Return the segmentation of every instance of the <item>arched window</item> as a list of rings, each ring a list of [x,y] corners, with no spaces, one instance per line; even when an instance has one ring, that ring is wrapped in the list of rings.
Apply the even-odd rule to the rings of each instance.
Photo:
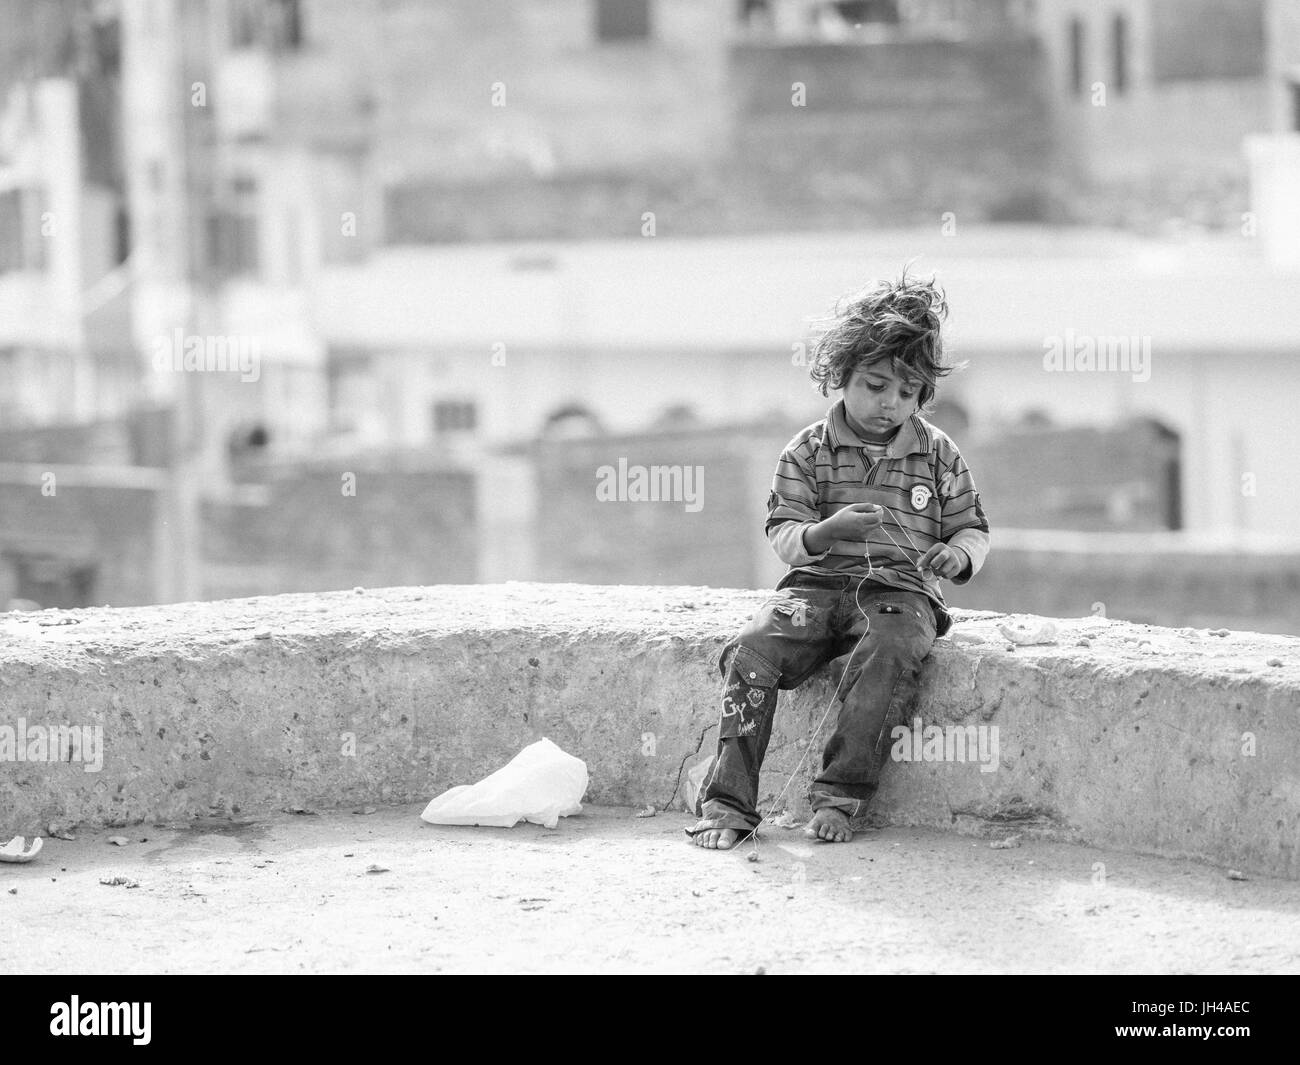
[[[605,429],[599,418],[585,405],[578,403],[569,403],[554,410],[548,415],[538,435],[544,439],[569,439],[582,437],[604,435]]]

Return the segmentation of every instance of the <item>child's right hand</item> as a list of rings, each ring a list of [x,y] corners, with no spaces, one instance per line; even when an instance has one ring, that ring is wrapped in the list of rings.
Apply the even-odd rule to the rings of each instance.
[[[825,531],[837,540],[866,542],[869,538],[871,530],[883,524],[883,513],[880,505],[868,503],[848,505],[823,521]]]

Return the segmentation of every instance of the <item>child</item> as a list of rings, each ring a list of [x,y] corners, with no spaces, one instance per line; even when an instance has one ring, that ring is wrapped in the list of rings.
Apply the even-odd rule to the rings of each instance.
[[[916,695],[920,668],[934,641],[952,626],[938,583],[942,577],[964,585],[981,569],[989,547],[989,527],[972,476],[953,441],[917,414],[930,409],[938,378],[956,369],[942,364],[941,322],[948,312],[945,297],[934,282],[903,278],[895,283],[883,281],[850,301],[815,345],[810,374],[825,396],[828,387],[844,392],[824,419],[797,433],[780,457],[768,503],[767,536],[778,556],[791,567],[770,599],[722,652],[720,667],[726,680],[716,758],[700,792],[700,821],[687,831],[696,846],[726,850],[756,829],[759,776],[777,703],[777,689],[794,689],[831,658],[851,653],[836,692],[838,712],[810,797],[814,815],[804,834],[832,843],[850,840],[850,819],[862,811],[875,793],[891,725],[905,718]]]

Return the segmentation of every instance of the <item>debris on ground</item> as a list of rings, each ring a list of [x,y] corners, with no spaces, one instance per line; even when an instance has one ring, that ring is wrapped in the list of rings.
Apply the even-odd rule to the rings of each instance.
[[[138,881],[126,876],[117,875],[110,878],[100,878],[99,883],[105,886],[122,886],[129,889],[139,887]]]
[[[286,808],[286,812],[294,815],[305,816],[317,816],[317,811],[301,806],[291,806]]]
[[[1250,878],[1240,870],[1232,869],[1227,870],[1227,878],[1236,881],[1246,881]]]
[[[129,841],[126,837],[120,836],[113,836],[108,838],[107,842],[112,845],[123,847],[128,845]]]
[[[1010,849],[1019,847],[1021,836],[1019,833],[1000,840],[995,840],[989,844],[990,849]]]
[[[352,813],[356,815],[369,815],[376,812],[377,808],[373,806],[365,806],[354,809]]]
[[[792,829],[797,827],[801,824],[790,811],[787,810],[782,812],[779,816],[767,818],[768,823],[780,828],[787,829]]]
[[[1055,623],[1048,618],[1033,622],[1017,621],[1010,625],[999,623],[997,629],[1013,644],[1023,646],[1055,643],[1057,634]]]
[[[1283,666],[1283,661],[1279,658],[1274,657],[1267,660],[1267,665],[1271,667],[1279,667]]]
[[[375,864],[371,864],[366,867],[365,874],[382,874],[390,871],[390,868]]]
[[[588,770],[584,761],[566,753],[550,740],[544,738],[527,746],[506,765],[476,784],[453,787],[431,801],[420,816],[430,824],[512,827],[522,820],[549,828],[556,828],[559,818],[581,813],[581,800],[588,787]]]
[[[646,806],[637,810],[634,815],[635,818],[648,818],[656,816],[657,811],[653,804],[647,804]]]

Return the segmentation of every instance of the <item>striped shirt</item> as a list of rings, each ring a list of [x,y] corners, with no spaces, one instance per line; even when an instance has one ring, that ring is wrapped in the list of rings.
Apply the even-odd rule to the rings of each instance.
[[[930,546],[942,541],[966,556],[968,563],[952,583],[965,584],[981,569],[989,548],[989,527],[973,478],[953,440],[914,413],[898,429],[892,439],[878,446],[861,438],[848,424],[842,398],[831,407],[826,418],[802,430],[785,448],[778,463],[769,500],[766,533],[777,555],[795,571],[867,575],[870,552],[872,580],[893,588],[924,593],[940,608],[945,607],[938,578],[923,579],[915,564]],[[809,555],[803,539],[805,529],[847,506],[858,503],[875,503],[885,507],[883,525],[871,529],[868,542],[836,541],[823,554]],[[881,457],[873,458],[871,452],[884,449]]]

